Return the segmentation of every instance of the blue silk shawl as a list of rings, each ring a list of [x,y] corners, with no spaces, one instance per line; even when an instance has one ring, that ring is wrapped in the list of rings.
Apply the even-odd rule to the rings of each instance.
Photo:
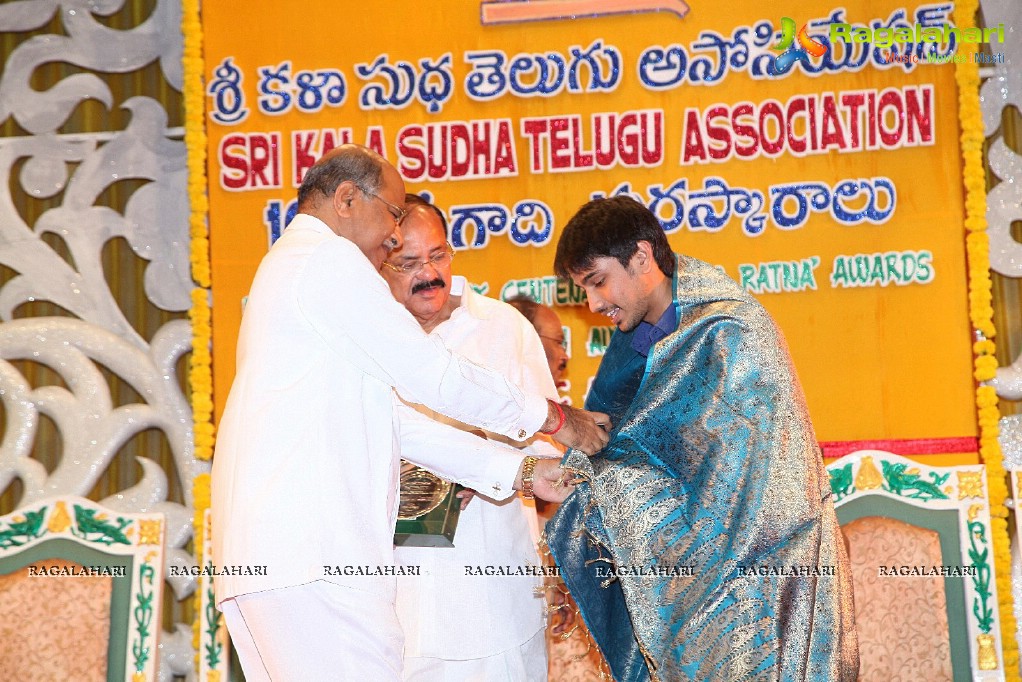
[[[548,543],[584,620],[617,680],[855,680],[858,668],[850,572],[823,465],[803,397],[781,334],[765,310],[723,273],[701,261],[679,255],[674,282],[678,329],[655,345],[646,359],[631,348],[631,333],[615,332],[588,396],[586,408],[610,413],[615,426],[608,446],[592,459],[572,450],[564,458],[584,479],[547,526]]]

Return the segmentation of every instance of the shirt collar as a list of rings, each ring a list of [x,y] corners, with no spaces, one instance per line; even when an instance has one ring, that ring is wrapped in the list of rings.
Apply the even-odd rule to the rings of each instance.
[[[677,310],[673,301],[654,325],[642,320],[636,328],[631,340],[631,348],[644,357],[648,357],[651,348],[655,344],[676,330],[678,325]]]
[[[478,319],[490,319],[490,310],[484,305],[482,305],[480,299],[485,297],[475,292],[464,276],[454,275],[452,277],[450,291],[451,295],[460,297],[460,304],[458,309],[456,309],[452,315],[457,314],[460,309],[465,309],[469,314]]]
[[[292,228],[311,229],[316,232],[324,233],[328,233],[336,236],[332,229],[324,222],[320,219],[310,214],[304,213],[297,213],[291,221],[285,228],[285,231]]]

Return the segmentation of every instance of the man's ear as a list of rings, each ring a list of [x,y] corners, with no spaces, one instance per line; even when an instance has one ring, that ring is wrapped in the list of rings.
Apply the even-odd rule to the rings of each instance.
[[[636,243],[637,251],[633,256],[633,260],[640,273],[644,274],[650,271],[651,268],[656,268],[655,260],[653,256],[652,247],[649,241],[641,240]]]
[[[354,182],[346,180],[339,184],[332,198],[332,205],[333,209],[339,216],[346,217],[350,217],[351,213],[351,204],[355,197],[358,189]]]

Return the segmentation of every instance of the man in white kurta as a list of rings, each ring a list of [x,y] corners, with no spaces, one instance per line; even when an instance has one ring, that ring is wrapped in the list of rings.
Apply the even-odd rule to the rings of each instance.
[[[392,541],[396,515],[399,441],[406,457],[497,499],[508,497],[522,484],[519,453],[432,423],[397,401],[393,393],[518,440],[558,424],[558,414],[541,395],[525,395],[504,377],[451,355],[439,340],[427,337],[412,317],[394,300],[377,270],[392,248],[399,246],[404,186],[394,167],[368,149],[346,145],[329,153],[308,172],[299,193],[299,213],[260,265],[249,295],[239,336],[237,372],[220,425],[212,482],[214,588],[248,679],[300,680],[400,679],[402,636],[394,614],[395,570]],[[596,450],[604,439],[588,413],[570,412],[563,438]],[[537,490],[558,475],[536,469]]]
[[[400,563],[421,568],[421,575],[398,578],[397,614],[405,634],[405,682],[544,681],[547,677],[542,586],[542,564],[535,547],[535,507],[516,496],[502,500],[480,495],[461,512],[453,548],[397,547],[395,554]],[[433,207],[410,194],[406,208],[410,211],[402,225],[404,245],[392,253],[382,271],[394,294],[433,337],[441,339],[448,348],[473,361],[501,372],[528,392],[557,397],[541,341],[532,325],[512,306],[475,293],[461,276],[451,276],[451,248],[447,242],[443,216]],[[522,448],[525,453],[558,458],[561,452],[541,439]],[[470,432],[473,428],[419,407],[420,411]],[[504,440],[498,434],[487,434],[491,439]]]

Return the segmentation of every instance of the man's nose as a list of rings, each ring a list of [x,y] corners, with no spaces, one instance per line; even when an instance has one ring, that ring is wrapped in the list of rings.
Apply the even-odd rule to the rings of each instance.
[[[603,306],[602,301],[593,295],[587,292],[588,305],[591,312],[598,313]]]
[[[439,268],[438,264],[431,260],[424,260],[423,263],[422,269],[420,272],[421,275],[426,276],[426,268],[431,268],[433,275],[428,275],[429,279],[433,279],[436,277],[440,277]]]

